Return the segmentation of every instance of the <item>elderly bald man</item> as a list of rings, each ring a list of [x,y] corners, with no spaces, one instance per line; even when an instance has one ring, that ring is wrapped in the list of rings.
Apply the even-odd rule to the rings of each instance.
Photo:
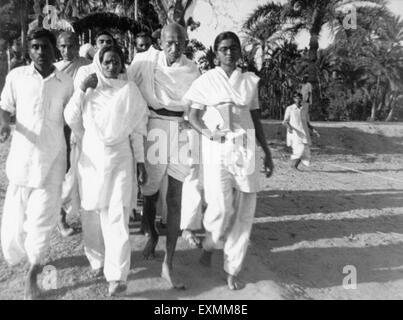
[[[153,258],[158,240],[158,234],[155,228],[156,204],[158,197],[158,192],[163,181],[164,176],[168,174],[168,186],[166,199],[167,203],[167,225],[166,250],[162,268],[162,276],[173,288],[184,288],[183,284],[174,279],[172,272],[172,263],[180,226],[182,184],[190,169],[186,161],[179,159],[179,151],[188,142],[185,127],[184,114],[188,108],[187,104],[183,101],[183,97],[194,80],[200,75],[196,64],[185,57],[183,53],[186,46],[187,35],[185,29],[176,22],[165,26],[161,32],[161,38],[162,52],[151,47],[148,51],[136,55],[128,70],[129,80],[135,81],[148,104],[150,111],[147,140],[145,144],[146,157],[145,164],[148,175],[148,182],[142,186],[142,192],[144,196],[144,204],[143,211],[149,238],[143,252],[145,259]]]

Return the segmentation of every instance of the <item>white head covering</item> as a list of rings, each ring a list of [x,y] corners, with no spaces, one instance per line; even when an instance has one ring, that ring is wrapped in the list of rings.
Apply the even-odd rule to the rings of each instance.
[[[112,145],[121,142],[128,137],[132,132],[136,132],[145,136],[147,132],[146,128],[148,112],[147,105],[135,83],[123,80],[106,78],[103,73],[99,57],[99,50],[94,57],[93,64],[98,80],[97,87],[93,90],[89,90],[88,97],[88,106],[93,118],[95,127],[97,130],[99,138],[107,145]]]

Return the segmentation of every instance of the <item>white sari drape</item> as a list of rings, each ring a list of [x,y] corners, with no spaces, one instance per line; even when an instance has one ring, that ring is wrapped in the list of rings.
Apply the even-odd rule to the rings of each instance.
[[[82,139],[80,154],[78,158],[78,167],[79,185],[82,207],[86,210],[102,209],[112,205],[122,205],[130,208],[131,191],[133,186],[134,162],[131,146],[130,136],[138,135],[145,136],[147,132],[147,122],[148,112],[145,101],[136,85],[132,82],[116,79],[108,79],[103,76],[98,54],[94,58],[95,69],[98,79],[98,85],[94,90],[90,89],[85,93],[77,89],[65,110],[65,119],[77,137]],[[143,148],[142,141],[133,144],[133,149]]]
[[[214,141],[210,141],[203,138],[203,163],[207,164],[218,159],[217,154],[225,154],[225,163],[230,171],[235,175],[239,189],[245,192],[255,192],[259,190],[258,176],[258,172],[255,146],[256,148],[254,126],[250,112],[251,110],[259,107],[257,98],[257,94],[259,78],[255,74],[248,72],[243,74],[240,69],[236,69],[229,78],[221,67],[218,67],[205,73],[201,77],[194,81],[190,89],[186,94],[184,98],[191,101],[196,104],[206,106],[206,110],[203,119],[207,127],[214,128],[222,122],[222,120],[217,110],[221,105],[229,103],[232,105],[233,131],[226,134],[227,142],[224,144]]]

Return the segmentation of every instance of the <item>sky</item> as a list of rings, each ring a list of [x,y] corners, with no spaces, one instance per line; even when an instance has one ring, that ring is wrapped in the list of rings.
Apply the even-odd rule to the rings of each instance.
[[[217,34],[223,31],[228,30],[234,31],[238,33],[240,32],[242,22],[250,15],[257,6],[265,4],[271,0],[196,0],[190,9],[189,15],[193,16],[194,20],[201,22],[201,26],[193,32],[190,32],[190,37],[197,39],[207,46],[211,46]],[[403,18],[403,0],[388,0],[388,6],[391,11]],[[332,41],[332,35],[328,29],[325,27],[320,36],[319,43],[320,48],[326,48]],[[295,38],[299,48],[303,48],[308,47],[309,41],[309,36],[308,32],[302,32]],[[272,0],[274,2],[283,3],[287,0]]]

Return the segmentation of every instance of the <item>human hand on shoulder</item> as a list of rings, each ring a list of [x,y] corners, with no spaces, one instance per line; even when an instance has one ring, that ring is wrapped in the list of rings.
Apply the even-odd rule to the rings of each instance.
[[[80,86],[80,88],[84,93],[89,88],[95,89],[98,83],[98,79],[96,73],[92,73],[87,77],[85,79]]]

